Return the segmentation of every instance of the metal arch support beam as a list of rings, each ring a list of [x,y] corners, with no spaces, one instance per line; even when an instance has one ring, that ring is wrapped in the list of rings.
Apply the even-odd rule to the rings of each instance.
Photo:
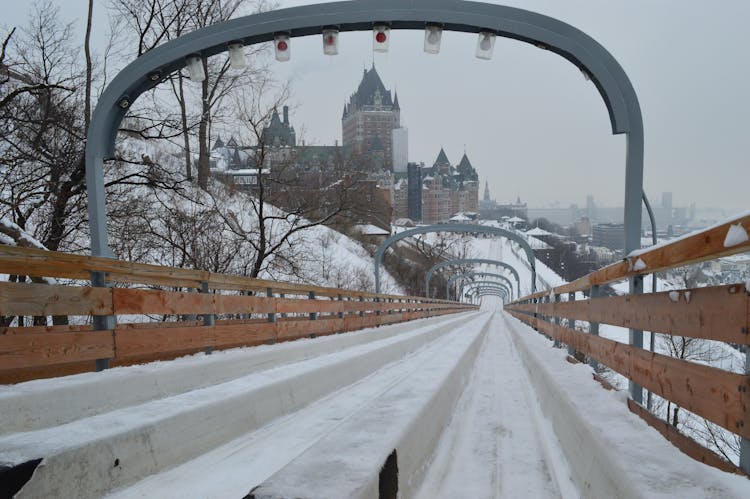
[[[487,288],[477,288],[477,290],[467,295],[467,296],[471,296],[478,297],[489,295],[497,296],[505,300],[507,299],[507,295],[505,291],[498,288],[493,288],[489,287]]]
[[[502,292],[498,291],[488,290],[484,290],[484,291],[471,295],[471,297],[481,300],[481,298],[488,296],[493,296],[499,298],[504,306],[509,301]]]
[[[150,50],[124,68],[108,85],[97,103],[88,132],[86,150],[86,175],[91,236],[92,255],[109,256],[103,165],[104,159],[113,156],[117,131],[128,107],[144,92],[162,81],[171,73],[184,67],[186,56],[198,53],[206,57],[227,51],[229,43],[238,41],[248,45],[270,41],[276,33],[286,33],[293,37],[319,34],[325,27],[336,26],[341,32],[370,30],[374,23],[387,22],[392,29],[411,29],[422,30],[427,22],[442,24],[443,30],[474,33],[483,30],[493,30],[500,36],[533,44],[562,56],[587,74],[603,98],[614,134],[627,134],[625,204],[626,253],[640,247],[641,212],[640,207],[643,173],[643,122],[639,104],[634,88],[622,67],[602,45],[582,31],[554,18],[517,8],[485,3],[456,0],[355,0],[302,6],[256,14],[223,22],[189,33]]]
[[[504,290],[508,295],[509,298],[511,296],[511,292],[506,286],[501,283],[494,281],[473,281],[462,287],[459,293],[459,297],[466,291],[472,289],[484,287],[491,287]]]
[[[425,278],[425,289],[429,289],[431,279],[434,272],[443,268],[451,266],[475,264],[480,264],[493,265],[504,268],[510,271],[515,278],[517,285],[517,296],[521,295],[519,274],[513,266],[499,260],[474,258],[468,258],[466,259],[456,259],[444,262],[441,262],[428,269]]]
[[[388,248],[395,243],[403,239],[416,235],[428,233],[450,232],[455,233],[477,233],[488,234],[503,237],[515,242],[525,251],[528,260],[531,266],[532,278],[532,292],[535,291],[536,272],[535,267],[536,258],[530,245],[519,233],[500,228],[481,225],[467,224],[438,224],[428,226],[413,228],[394,235],[385,240],[378,248],[375,254],[374,266],[376,293],[380,293],[380,267],[385,253]],[[429,294],[429,289],[426,287],[426,294]]]
[[[446,290],[448,290],[451,284],[457,280],[457,279],[474,277],[476,276],[498,278],[505,282],[511,292],[511,299],[512,295],[513,286],[510,280],[504,275],[495,273],[487,272],[479,272],[469,272],[452,276],[447,282],[446,286]]]
[[[491,287],[480,287],[472,290],[465,296],[472,297],[480,297],[490,295],[500,297],[504,304],[511,300],[507,297],[507,292],[501,288]]]
[[[500,288],[496,288],[489,286],[490,287],[478,288],[474,289],[464,295],[470,297],[477,296],[493,295],[498,296],[503,299],[503,303],[509,302],[508,294],[505,290]]]
[[[509,296],[511,295],[511,289],[504,284],[497,281],[484,280],[482,281],[470,281],[461,286],[460,293],[462,293],[466,290],[474,288],[480,286],[489,286],[498,287],[504,289],[508,292]]]

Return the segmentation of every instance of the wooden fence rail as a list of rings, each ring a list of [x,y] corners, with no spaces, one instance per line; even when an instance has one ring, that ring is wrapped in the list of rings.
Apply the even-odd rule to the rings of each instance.
[[[45,324],[50,316],[63,316],[80,324],[64,325],[7,326],[0,328],[0,384],[94,369],[96,360],[107,359],[111,365],[124,365],[204,351],[277,342],[330,334],[475,309],[475,306],[421,297],[389,295],[271,281],[83,256],[4,246],[0,246],[0,272],[18,276],[87,280],[92,272],[106,272],[107,284],[121,287],[97,287],[51,283],[0,282],[0,318],[32,317]],[[92,316],[113,316],[116,320],[112,328],[94,331],[87,319]],[[143,285],[170,289],[147,289],[124,286]]]
[[[741,374],[644,350],[635,346],[600,337],[596,334],[600,323],[638,330],[725,342],[750,348],[750,296],[745,284],[737,284],[636,295],[601,297],[574,299],[575,292],[590,292],[593,287],[637,276],[750,251],[750,215],[746,214],[732,220],[661,245],[634,252],[621,261],[593,272],[572,282],[522,297],[504,307],[510,314],[577,353],[608,367],[655,394],[741,437],[743,441],[740,466],[746,474],[750,469],[750,373]],[[741,470],[695,442],[664,427],[668,423],[657,418],[631,399],[629,407],[692,457],[721,468],[736,471]],[[568,327],[575,321],[588,321],[592,334],[561,325],[561,319],[568,319]],[[566,295],[570,296],[568,301],[559,300]]]

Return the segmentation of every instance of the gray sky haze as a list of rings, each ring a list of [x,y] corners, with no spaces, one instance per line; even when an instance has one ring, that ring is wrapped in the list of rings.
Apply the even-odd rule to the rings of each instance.
[[[516,41],[498,38],[492,61],[474,58],[475,35],[444,32],[440,54],[432,55],[422,52],[423,32],[394,31],[388,54],[373,53],[370,33],[342,33],[338,57],[323,56],[320,36],[292,39],[290,63],[272,63],[273,72],[292,83],[292,122],[308,143],[329,144],[341,139],[341,114],[344,103],[359,84],[363,68],[374,63],[386,86],[398,92],[404,125],[409,129],[409,160],[431,164],[442,146],[451,161],[458,162],[464,150],[499,202],[519,197],[533,206],[545,206],[554,201],[583,205],[589,192],[603,205],[622,205],[623,195],[625,137],[612,135],[606,108],[596,89],[573,65],[556,55]],[[588,33],[613,54],[627,72],[638,94],[645,124],[645,188],[654,203],[660,199],[662,191],[673,191],[675,205],[717,206],[732,212],[750,209],[749,102],[750,69],[746,49],[750,44],[750,2],[743,0],[706,1],[692,0],[509,0],[502,3],[556,17]],[[23,24],[32,2],[0,0],[5,26]],[[85,17],[85,0],[57,0],[62,16],[71,20]],[[104,1],[96,0],[96,49],[102,51],[107,27]],[[282,7],[315,2],[281,0]],[[80,21],[77,35],[83,39],[83,25]]]

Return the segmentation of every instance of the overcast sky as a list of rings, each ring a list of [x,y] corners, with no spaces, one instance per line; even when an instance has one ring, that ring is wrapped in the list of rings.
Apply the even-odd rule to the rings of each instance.
[[[341,139],[341,112],[345,101],[358,85],[364,67],[374,62],[387,87],[398,91],[403,123],[409,130],[409,160],[431,164],[442,146],[452,161],[457,163],[465,149],[483,182],[488,179],[493,196],[500,201],[520,198],[533,206],[584,204],[589,192],[603,205],[622,205],[626,138],[611,135],[608,115],[599,93],[573,65],[556,55],[516,41],[498,38],[493,59],[487,62],[474,58],[475,35],[444,32],[441,53],[431,56],[422,52],[423,32],[399,31],[393,33],[388,54],[372,53],[371,33],[343,33],[337,57],[323,56],[320,36],[292,40],[292,61],[272,65],[276,74],[292,82],[292,122],[308,143],[329,144]],[[746,47],[750,46],[750,0],[656,0],[508,0],[500,3],[521,7],[561,19],[591,35],[613,54],[628,74],[638,94],[645,123],[645,190],[657,205],[663,191],[673,191],[675,205],[716,206],[735,212],[750,209],[750,65]],[[0,0],[5,25],[23,25],[32,2]],[[61,16],[72,20],[85,18],[86,0],[55,0],[62,7]],[[101,50],[107,25],[104,1],[96,0],[95,40]],[[282,7],[313,3],[295,0],[282,0]],[[79,22],[78,32],[83,39],[83,24]]]

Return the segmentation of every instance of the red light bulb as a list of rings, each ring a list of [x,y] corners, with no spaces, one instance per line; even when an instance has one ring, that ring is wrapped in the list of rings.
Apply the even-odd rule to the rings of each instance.
[[[333,35],[328,35],[325,39],[326,46],[327,45],[334,45],[336,41],[336,37]]]
[[[287,42],[283,41],[279,41],[277,45],[277,49],[280,51],[285,51],[288,49],[288,45]]]
[[[383,43],[386,41],[387,37],[385,33],[383,32],[378,32],[375,37],[376,41],[379,43]]]

